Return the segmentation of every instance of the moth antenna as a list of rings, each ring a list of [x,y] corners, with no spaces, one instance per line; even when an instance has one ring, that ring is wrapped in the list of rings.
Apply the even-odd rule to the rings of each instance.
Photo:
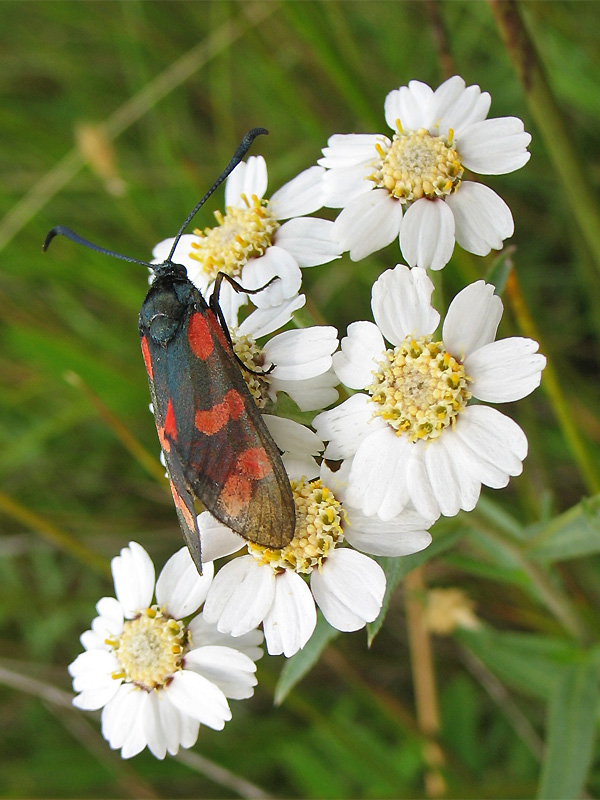
[[[246,133],[227,166],[211,187],[191,211],[176,236],[166,262],[170,262],[173,256],[180,239],[188,225],[199,210],[219,186],[229,175],[242,160],[248,151],[255,138],[259,135],[268,135],[269,131],[264,128],[258,127],[252,129]]]
[[[147,262],[117,253],[97,245],[83,238],[66,226],[56,226],[47,234],[42,249],[45,253],[51,241],[58,235],[64,236],[70,240],[87,248],[103,254],[129,262],[143,265],[153,270],[153,265]]]

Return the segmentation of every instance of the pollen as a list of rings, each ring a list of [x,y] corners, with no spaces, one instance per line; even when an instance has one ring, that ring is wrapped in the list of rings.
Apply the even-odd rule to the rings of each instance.
[[[157,607],[154,606],[145,610],[133,619],[126,621],[122,633],[114,643],[114,652],[122,669],[114,676],[121,678],[147,691],[164,688],[175,673],[183,668],[183,659],[188,643],[188,634],[183,623],[172,618]]]
[[[239,277],[243,267],[249,259],[261,256],[272,243],[273,237],[280,224],[270,210],[268,200],[260,200],[254,195],[249,199],[242,195],[245,207],[227,207],[225,217],[218,210],[215,214],[218,225],[212,228],[208,227],[203,231],[196,229],[193,233],[200,238],[192,244],[190,257],[200,263],[209,280],[215,279],[218,272],[224,272],[233,277]]]
[[[386,351],[377,371],[373,373],[374,381],[367,389],[374,407],[373,416],[379,416],[391,426],[398,435],[406,435],[411,442],[437,438],[446,427],[455,425],[457,416],[464,411],[471,395],[467,385],[473,380],[465,374],[464,366],[445,350],[443,343],[433,341],[431,336],[424,336],[417,339],[408,336],[401,345],[392,350]]]
[[[329,553],[344,540],[342,526],[344,511],[340,502],[326,486],[319,480],[308,482],[304,478],[299,481],[291,481],[295,504],[296,516],[295,534],[291,542],[283,548],[276,550],[267,548],[248,542],[249,551],[259,563],[270,566],[277,572],[288,570],[306,574],[321,568]]]
[[[442,198],[456,191],[460,185],[464,171],[457,151],[451,147],[452,130],[447,138],[440,136],[432,136],[424,127],[416,131],[400,132],[395,134],[389,147],[378,145],[377,150],[379,157],[374,164],[375,170],[368,178],[375,183],[377,188],[384,188],[403,203],[409,204],[424,197],[431,199]],[[402,130],[398,121],[398,130]]]
[[[231,335],[235,354],[247,369],[242,372],[251,394],[260,410],[264,409],[268,405],[270,381],[268,373],[264,369],[264,356],[261,348],[252,336],[245,334],[241,335],[232,330]]]

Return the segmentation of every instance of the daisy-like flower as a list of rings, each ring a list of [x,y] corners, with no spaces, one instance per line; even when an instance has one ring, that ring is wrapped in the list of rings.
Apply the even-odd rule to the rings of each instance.
[[[465,170],[487,175],[506,174],[523,167],[531,155],[526,149],[531,139],[519,118],[511,117],[486,119],[492,99],[476,85],[466,87],[463,78],[454,75],[433,91],[427,84],[414,80],[387,95],[385,102],[385,120],[394,133],[391,139],[384,135],[356,134],[331,136],[318,163],[328,169],[324,178],[326,206],[343,209],[335,221],[334,234],[353,260],[358,260],[388,245],[398,236],[402,254],[410,266],[440,269],[450,260],[456,240],[461,247],[477,255],[486,255],[492,249],[501,249],[503,240],[513,235],[515,225],[507,204],[488,186],[464,179]]]
[[[201,723],[218,731],[232,717],[227,698],[242,699],[252,696],[256,682],[254,661],[262,656],[260,631],[248,631],[244,638],[235,640],[219,632],[199,615],[186,624],[183,620],[196,612],[204,601],[213,577],[213,564],[204,563],[204,576],[199,576],[187,549],[183,548],[168,560],[154,587],[154,565],[146,552],[138,543],[133,542],[111,561],[117,599],[105,596],[97,604],[98,615],[80,639],[85,649],[69,667],[75,692],[74,705],[85,710],[101,710],[102,734],[113,749],[120,749],[123,758],[133,757],[147,747],[159,759],[176,754],[180,747],[189,748],[196,742]],[[152,602],[155,590],[156,603]]]
[[[350,547],[342,546],[345,541],[371,553],[398,556],[416,552],[428,546],[431,540],[425,520],[414,512],[387,523],[365,517],[359,509],[352,508],[343,502],[344,477],[332,472],[324,465],[319,469],[314,457],[324,446],[310,430],[289,420],[264,417],[279,447],[286,449],[283,460],[290,477],[296,509],[296,528],[293,540],[284,548],[276,550],[246,543],[248,554],[237,557],[223,566],[216,574],[204,607],[203,616],[223,633],[241,637],[262,622],[268,653],[292,656],[305,645],[314,631],[317,605],[329,624],[341,631],[356,631],[375,619],[380,612],[386,584],[383,570],[374,560]],[[241,538],[204,512],[199,518],[205,552],[213,559],[240,550]]]
[[[324,264],[341,256],[341,248],[332,235],[333,223],[327,220],[305,216],[323,207],[323,168],[314,166],[301,173],[273,194],[270,199],[264,198],[268,180],[266,162],[262,156],[252,156],[237,166],[226,181],[225,194],[226,214],[216,212],[217,226],[182,236],[173,257],[175,262],[185,266],[190,279],[206,298],[218,272],[223,272],[238,280],[245,288],[256,289],[264,286],[275,277],[279,278],[254,297],[255,304],[262,306],[277,305],[297,294],[301,284],[300,268]],[[170,238],[159,243],[153,250],[154,262],[160,263],[168,256],[174,239]]]
[[[520,475],[528,447],[525,434],[515,422],[490,406],[468,403],[472,399],[498,403],[515,401],[528,395],[539,385],[546,360],[534,340],[516,337],[494,341],[503,306],[492,285],[479,280],[463,289],[450,304],[440,337],[433,336],[441,317],[429,303],[434,286],[424,270],[401,265],[380,275],[372,289],[372,309],[376,324],[365,321],[352,323],[334,358],[334,368],[343,384],[359,391],[336,408],[317,415],[313,424],[320,438],[330,441],[324,455],[333,459],[350,459],[347,498],[367,515],[377,514],[382,520],[393,519],[411,502],[419,513],[430,518],[455,515],[460,509],[473,510],[483,484],[497,489],[507,484],[510,476]]]

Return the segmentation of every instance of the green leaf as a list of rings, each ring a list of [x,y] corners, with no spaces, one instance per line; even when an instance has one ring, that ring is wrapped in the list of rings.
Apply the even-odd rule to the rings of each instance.
[[[549,563],[580,557],[594,553],[600,552],[600,494],[593,497],[584,499],[579,503],[541,527],[533,529],[536,533],[529,541],[525,552],[530,559],[540,562]]]
[[[316,663],[329,642],[338,636],[340,632],[332,627],[319,612],[317,625],[313,634],[304,648],[287,660],[282,670],[275,689],[274,698],[275,705],[280,705],[291,690],[312,668]]]
[[[600,655],[597,650],[589,653],[583,662],[570,665],[566,668],[556,686],[549,705],[547,742],[538,796],[544,800],[554,800],[580,797],[585,785],[587,775],[592,759],[599,699],[598,674]]]

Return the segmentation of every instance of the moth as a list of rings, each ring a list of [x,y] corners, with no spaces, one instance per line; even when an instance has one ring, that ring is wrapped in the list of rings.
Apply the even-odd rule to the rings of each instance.
[[[295,526],[295,507],[289,479],[278,450],[251,395],[241,370],[245,368],[235,355],[228,327],[219,304],[219,292],[222,281],[227,280],[239,291],[255,293],[263,289],[247,290],[223,272],[217,275],[213,292],[208,302],[188,278],[185,267],[172,261],[177,245],[187,226],[200,208],[243,158],[256,136],[268,131],[256,127],[246,134],[224,171],[191,212],[179,230],[167,259],[160,264],[152,264],[105,249],[84,239],[67,227],[57,225],[47,234],[43,247],[45,252],[55,235],[62,235],[74,242],[101,253],[150,268],[155,277],[140,310],[139,321],[142,353],[148,377],[156,427],[165,460],[175,507],[184,538],[198,571],[202,575],[202,550],[194,500],[198,499],[215,518],[249,541],[275,550],[291,542]]]

